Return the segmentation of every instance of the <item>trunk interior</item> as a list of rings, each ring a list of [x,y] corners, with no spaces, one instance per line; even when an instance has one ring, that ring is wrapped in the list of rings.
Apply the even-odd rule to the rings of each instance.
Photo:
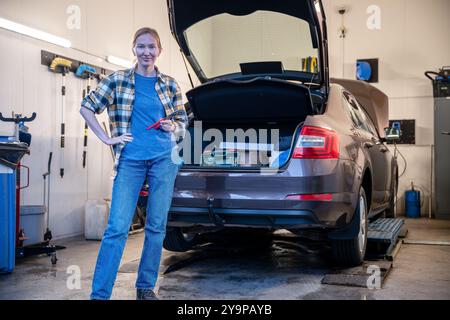
[[[231,170],[270,168],[281,168],[289,161],[295,138],[299,133],[301,126],[307,116],[317,113],[322,103],[319,95],[315,94],[307,87],[298,83],[278,79],[257,77],[245,81],[239,80],[221,80],[207,83],[192,89],[186,93],[189,103],[187,109],[191,122],[187,134],[183,142],[183,152],[184,168],[196,168]]]
[[[197,124],[190,126],[183,142],[183,148],[180,154],[183,158],[184,164],[183,169],[199,169],[248,170],[266,168],[282,168],[289,161],[295,140],[299,133],[304,119],[294,121],[259,123],[251,125],[247,124],[243,125],[235,124],[208,123],[202,122],[201,127]]]

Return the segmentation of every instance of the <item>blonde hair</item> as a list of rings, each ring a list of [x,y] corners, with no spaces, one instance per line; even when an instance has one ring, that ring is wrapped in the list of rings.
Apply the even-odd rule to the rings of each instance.
[[[141,36],[141,35],[148,34],[152,35],[155,39],[160,50],[162,50],[162,48],[160,38],[158,32],[154,29],[148,27],[144,27],[138,30],[137,30],[133,38],[133,41],[132,48],[134,48],[136,44],[137,40],[137,38]]]

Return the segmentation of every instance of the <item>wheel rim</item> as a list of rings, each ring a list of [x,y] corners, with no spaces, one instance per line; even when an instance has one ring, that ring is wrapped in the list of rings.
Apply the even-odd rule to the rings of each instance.
[[[360,222],[360,228],[358,236],[359,248],[361,255],[363,252],[365,247],[366,235],[366,205],[364,197],[360,194],[359,202]]]

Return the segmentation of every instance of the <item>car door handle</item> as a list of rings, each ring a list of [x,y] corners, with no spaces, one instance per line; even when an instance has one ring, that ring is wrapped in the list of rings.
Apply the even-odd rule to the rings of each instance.
[[[382,148],[381,147],[380,152],[384,153],[388,152],[388,149],[386,148]]]
[[[450,132],[446,131],[441,131],[441,134],[446,135],[450,135]]]

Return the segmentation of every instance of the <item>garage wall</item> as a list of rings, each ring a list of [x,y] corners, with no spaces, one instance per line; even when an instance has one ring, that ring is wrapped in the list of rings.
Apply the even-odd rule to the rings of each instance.
[[[137,0],[133,1],[105,0],[1,0],[0,5],[0,17],[20,23],[69,39],[76,50],[63,48],[0,29],[0,69],[2,73],[0,80],[0,111],[4,114],[10,115],[12,111],[26,115],[36,112],[39,117],[28,125],[32,134],[31,155],[24,157],[22,164],[30,168],[30,186],[22,191],[21,205],[39,205],[43,203],[43,181],[42,174],[47,171],[48,152],[53,152],[51,183],[50,226],[55,238],[59,238],[84,233],[84,204],[87,199],[99,199],[110,198],[112,182],[110,178],[112,171],[112,161],[109,148],[105,146],[90,131],[88,145],[88,168],[82,169],[83,136],[84,122],[78,112],[84,84],[72,74],[68,75],[66,81],[67,93],[65,114],[66,124],[65,175],[62,180],[59,175],[60,161],[60,150],[59,146],[61,111],[61,100],[60,96],[61,76],[49,72],[46,67],[40,64],[40,51],[45,50],[114,70],[121,68],[104,62],[101,58],[110,55],[132,60],[131,43],[133,34],[136,29],[145,26],[154,27],[159,31],[163,47],[163,52],[158,65],[165,73],[175,76],[185,91],[190,86],[178,48],[171,35],[168,20],[165,0]],[[70,29],[67,23],[72,21],[73,11],[66,11],[76,5],[80,13],[80,28]],[[107,122],[106,113],[101,115],[100,120]],[[26,178],[22,176],[22,184],[26,184]]]
[[[433,131],[433,100],[431,82],[423,76],[425,70],[435,70],[439,67],[450,64],[450,43],[447,39],[450,28],[450,0],[432,0],[428,1],[416,0],[323,0],[327,16],[330,48],[329,52],[330,60],[331,76],[355,79],[356,59],[379,58],[379,83],[373,84],[389,96],[390,108],[390,119],[416,119],[416,145],[403,145],[399,148],[407,160],[407,170],[400,180],[399,191],[399,211],[404,213],[404,191],[409,189],[411,181],[421,188],[425,197],[422,208],[422,215],[428,215],[431,186]],[[381,21],[381,30],[368,30],[367,21],[371,14],[366,11],[371,4],[380,7]],[[341,25],[341,15],[337,12],[342,6],[348,10],[344,17],[344,24],[347,30],[345,39],[339,38],[339,29]],[[404,167],[403,160],[399,159],[401,171]]]
[[[83,231],[84,224],[83,215],[84,202],[89,198],[103,198],[109,196],[104,185],[110,185],[109,175],[111,160],[107,150],[91,133],[88,142],[88,165],[86,169],[82,169],[83,133],[84,124],[78,112],[82,93],[82,82],[71,74],[66,77],[67,95],[65,112],[66,134],[65,163],[65,175],[63,179],[59,178],[60,158],[59,142],[61,115],[61,76],[48,72],[46,67],[40,65],[40,50],[44,49],[87,61],[87,57],[54,47],[45,45],[38,41],[21,38],[4,30],[0,30],[0,66],[2,73],[0,80],[0,105],[2,113],[10,115],[12,111],[30,116],[33,111],[37,113],[37,119],[27,125],[32,135],[31,154],[24,157],[22,164],[30,168],[30,186],[22,191],[21,205],[34,205],[43,203],[43,181],[42,174],[46,172],[49,152],[53,152],[51,183],[51,200],[50,207],[51,213],[50,226],[55,237],[75,234]],[[23,177],[22,184],[26,184],[27,179]],[[104,114],[102,120],[107,121]]]

